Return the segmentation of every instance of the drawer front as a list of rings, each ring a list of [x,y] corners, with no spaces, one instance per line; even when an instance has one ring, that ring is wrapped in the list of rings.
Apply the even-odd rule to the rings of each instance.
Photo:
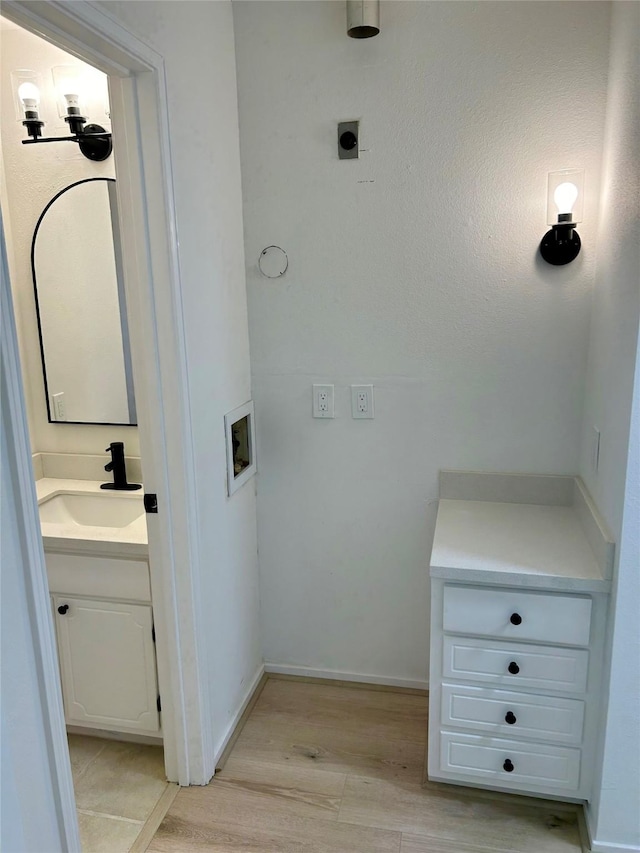
[[[443,623],[445,632],[481,635],[507,639],[536,641],[581,646],[589,645],[591,611],[592,603],[590,597],[578,596],[545,594],[528,591],[513,591],[446,585],[444,589],[444,604]]]
[[[69,595],[151,602],[151,594],[148,564],[144,561],[63,554],[59,553],[45,552],[49,591]]]
[[[443,684],[441,702],[441,720],[445,727],[453,726],[483,731],[505,737],[526,738],[579,745],[582,739],[584,716],[584,701],[566,699],[478,687]]]
[[[588,664],[588,652],[582,649],[558,648],[467,638],[443,636],[443,675],[445,679],[489,682],[493,685],[507,689],[530,688],[566,693],[582,693],[586,691]]]
[[[529,744],[520,741],[461,734],[443,731],[440,736],[441,754],[441,770],[450,774],[470,776],[481,779],[487,784],[518,787],[525,786],[531,790],[552,788],[575,791],[579,786],[580,770],[580,750],[566,747]]]

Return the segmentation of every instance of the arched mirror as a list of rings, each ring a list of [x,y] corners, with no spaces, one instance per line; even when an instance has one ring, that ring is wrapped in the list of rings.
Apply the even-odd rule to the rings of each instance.
[[[114,178],[95,178],[77,182],[65,188],[48,203],[40,217],[34,233],[31,258],[49,421],[89,424],[136,425],[136,416],[125,300],[122,275]]]

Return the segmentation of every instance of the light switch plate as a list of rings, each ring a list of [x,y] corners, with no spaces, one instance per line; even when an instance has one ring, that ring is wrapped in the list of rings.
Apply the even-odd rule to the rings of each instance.
[[[334,384],[326,385],[314,384],[312,389],[313,391],[313,417],[325,419],[330,418],[334,418]]]
[[[373,385],[351,385],[351,394],[352,416],[355,419],[374,419],[374,402]]]

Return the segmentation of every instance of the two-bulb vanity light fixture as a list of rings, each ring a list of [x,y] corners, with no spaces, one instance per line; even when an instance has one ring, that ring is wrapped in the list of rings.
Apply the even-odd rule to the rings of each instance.
[[[580,252],[581,246],[580,238],[575,229],[576,224],[582,221],[584,194],[584,170],[565,170],[551,173],[548,179],[547,220],[552,227],[545,235],[540,244],[540,254],[545,261],[553,265],[564,265],[574,260]]]
[[[85,85],[80,67],[72,66],[59,66],[52,69],[53,81],[57,95],[59,116],[69,125],[70,135],[57,137],[42,137],[42,129],[45,122],[40,119],[39,110],[42,87],[39,75],[30,71],[17,71],[12,74],[18,109],[29,138],[21,141],[25,144],[66,141],[76,142],[82,154],[89,159],[99,161],[107,159],[112,152],[112,134],[97,124],[87,124],[87,118],[82,114]]]

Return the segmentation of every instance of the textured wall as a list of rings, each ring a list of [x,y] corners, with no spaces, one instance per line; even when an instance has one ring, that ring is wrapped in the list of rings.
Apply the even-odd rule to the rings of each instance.
[[[230,498],[226,497],[226,463],[224,414],[247,401],[251,397],[242,221],[242,210],[233,19],[230,2],[147,2],[106,0],[103,8],[159,51],[165,61],[183,302],[199,515],[201,623],[206,629],[202,644],[209,669],[212,741],[219,745],[261,663],[259,634],[255,480],[251,480]]]
[[[44,133],[51,135],[67,135],[68,127],[56,112],[51,68],[58,65],[76,64],[89,68],[65,52],[24,30],[12,26],[1,30],[0,83],[2,97],[0,105],[2,154],[4,173],[2,197],[13,293],[20,340],[22,369],[28,408],[32,449],[37,451],[103,454],[105,448],[111,441],[124,440],[128,455],[139,455],[137,428],[62,425],[48,424],[30,261],[31,244],[36,223],[46,204],[63,188],[76,181],[92,177],[115,177],[113,156],[104,162],[93,162],[82,156],[73,143],[22,146],[25,130],[17,119],[11,85],[11,71],[26,68],[41,72],[43,85],[40,115],[46,123]],[[90,100],[89,118],[110,130],[110,122],[105,113],[104,100],[102,96]],[[106,85],[106,78],[93,68],[92,73]]]
[[[439,468],[569,473],[577,470],[595,243],[607,73],[609,3],[382,2],[380,37],[358,42],[346,37],[344,3],[310,2],[234,3],[251,350],[259,450],[259,527],[263,640],[266,660],[278,663],[425,682],[428,656],[428,563]],[[536,258],[537,246],[546,228],[546,181],[549,170],[585,167],[587,186],[582,255],[569,267],[553,268]],[[375,384],[376,420],[351,420],[347,386],[361,381]],[[337,161],[336,122],[361,119],[361,160]],[[260,250],[274,242],[289,252],[289,271],[281,280],[262,279],[256,265]],[[336,383],[336,420],[311,420],[311,383]]]
[[[55,853],[66,850],[60,812],[60,801],[50,736],[50,718],[42,676],[42,652],[36,631],[32,587],[26,580],[33,557],[25,530],[28,526],[22,516],[20,486],[16,455],[21,445],[23,425],[11,422],[9,400],[12,393],[10,358],[5,358],[5,340],[2,341],[0,421],[0,540],[1,594],[5,609],[0,627],[0,646],[3,650],[0,671],[2,700],[0,704],[1,798],[0,845],[2,850],[13,853],[29,853],[46,850]],[[7,273],[4,238],[0,235],[0,267],[3,309]],[[53,643],[53,627],[51,623],[49,639]]]
[[[41,222],[36,243],[35,262],[40,313],[49,395],[64,393],[65,420],[129,424],[129,414],[119,298],[108,183],[104,181],[92,181],[74,187],[55,200]]]
[[[640,85],[640,5],[629,2],[613,3],[611,53],[597,265],[590,342],[584,418],[581,473],[608,522],[618,543],[615,586],[612,598],[607,666],[610,662],[607,722],[603,734],[603,760],[601,786],[589,813],[592,835],[602,844],[631,845],[623,849],[640,850],[640,626],[638,620],[640,604],[640,463],[637,456],[640,439],[640,402],[638,344],[640,309],[640,167],[637,160],[640,147],[640,103],[637,96]],[[599,467],[596,475],[591,464],[592,426],[601,430]],[[635,413],[631,415],[635,373]]]

